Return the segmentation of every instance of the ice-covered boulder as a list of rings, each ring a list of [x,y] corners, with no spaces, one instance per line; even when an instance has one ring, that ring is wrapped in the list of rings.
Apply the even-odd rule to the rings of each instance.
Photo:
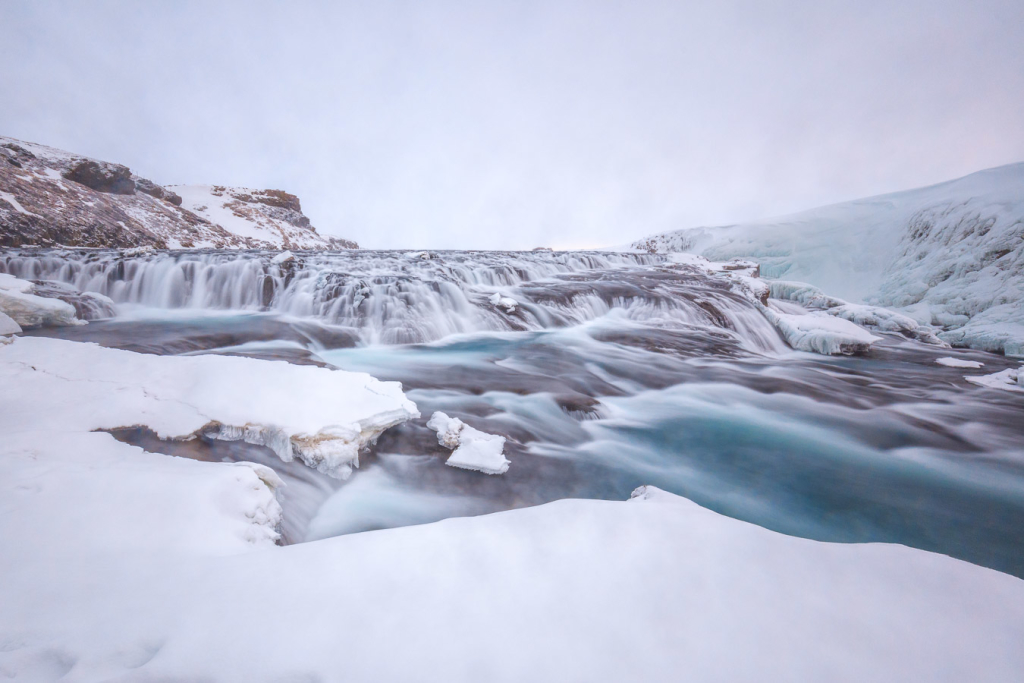
[[[455,467],[478,471],[488,474],[504,474],[511,463],[503,456],[505,437],[485,433],[467,425],[457,418],[453,418],[442,412],[436,411],[427,423],[428,427],[437,433],[439,444],[454,451],[445,464]]]
[[[78,319],[88,321],[105,319],[115,317],[118,309],[112,299],[102,294],[91,292],[81,292],[72,286],[61,282],[53,281],[33,281],[32,294],[45,298],[57,299],[73,306]]]
[[[76,318],[76,310],[74,306],[61,300],[39,296],[33,293],[34,287],[33,283],[15,278],[8,274],[0,274],[0,311],[12,319],[23,328],[32,328],[44,326],[61,326],[85,324]]]

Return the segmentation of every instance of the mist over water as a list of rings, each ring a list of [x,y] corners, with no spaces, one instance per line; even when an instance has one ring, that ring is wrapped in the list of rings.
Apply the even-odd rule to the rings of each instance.
[[[289,484],[281,493],[288,543],[526,506],[567,497],[624,499],[636,485],[653,484],[726,514],[794,535],[826,540],[896,542],[933,550],[1024,577],[1024,401],[1019,395],[977,388],[962,381],[966,371],[934,364],[944,354],[984,361],[986,373],[1017,365],[991,353],[938,349],[889,334],[864,357],[829,357],[792,352],[751,302],[733,293],[724,281],[654,255],[577,252],[360,252],[300,254],[294,262],[272,263],[275,253],[175,252],[127,258],[116,252],[12,250],[0,256],[0,270],[28,279],[58,281],[114,299],[119,315],[80,326],[34,332],[150,353],[220,353],[324,365],[400,381],[424,417],[385,432],[348,481],[333,480],[257,447],[213,442],[165,443],[138,430],[117,435],[147,448],[191,457],[257,460],[275,468]],[[509,472],[494,477],[444,466],[448,454],[425,422],[438,409],[480,430],[505,436]],[[515,302],[514,308],[491,303],[495,294]]]

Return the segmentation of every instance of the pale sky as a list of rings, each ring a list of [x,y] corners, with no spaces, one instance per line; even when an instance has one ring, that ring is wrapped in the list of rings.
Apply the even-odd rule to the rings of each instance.
[[[841,2],[360,2],[66,2],[0,0],[0,133],[123,164],[161,184],[206,183],[282,189],[295,193],[318,230],[380,248],[507,248],[607,246],[674,228],[737,222],[950,179],[984,168],[1024,160],[1024,3],[1020,0]]]

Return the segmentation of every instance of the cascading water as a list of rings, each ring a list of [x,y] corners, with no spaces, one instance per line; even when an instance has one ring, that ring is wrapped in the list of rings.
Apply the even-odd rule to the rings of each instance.
[[[938,551],[1024,577],[1024,399],[1014,393],[980,389],[963,381],[964,370],[936,365],[937,356],[953,354],[986,363],[984,373],[1018,365],[998,355],[933,347],[889,334],[864,357],[828,357],[792,352],[750,299],[734,292],[728,280],[656,255],[577,252],[382,252],[300,253],[284,263],[271,252],[168,252],[128,257],[116,251],[10,250],[0,255],[0,270],[22,278],[57,282],[113,298],[119,315],[82,326],[29,331],[160,354],[219,353],[328,365],[402,382],[424,418],[387,431],[345,484],[280,462],[268,451],[236,444],[227,452],[198,442],[164,446],[152,435],[133,436],[151,450],[165,449],[194,457],[255,459],[276,468],[291,484],[280,491],[289,542],[536,504],[565,497],[624,498],[637,486],[648,483],[681,494],[715,510],[791,534],[829,540],[897,542]],[[444,466],[448,454],[424,423],[438,409],[478,429],[507,437],[508,473],[493,477]]]
[[[353,330],[362,343],[404,344],[435,341],[456,333],[535,330],[575,325],[616,312],[632,320],[700,327],[714,326],[761,351],[784,349],[773,329],[744,299],[730,292],[728,287],[655,255],[575,252],[560,253],[540,252],[367,252],[309,253],[283,263],[275,263],[271,252],[173,252],[127,258],[115,251],[46,252],[16,251],[0,256],[0,270],[28,280],[52,280],[110,297],[114,302],[155,309],[178,309],[267,311],[297,317],[310,317]],[[489,301],[495,293],[515,299],[515,310],[503,310]]]

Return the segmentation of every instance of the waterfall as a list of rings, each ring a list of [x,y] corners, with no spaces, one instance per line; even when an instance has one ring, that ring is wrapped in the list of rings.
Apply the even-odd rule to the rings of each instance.
[[[783,348],[772,326],[744,299],[734,294],[723,282],[692,269],[669,264],[663,255],[589,252],[399,252],[387,251],[303,252],[283,263],[274,263],[275,251],[172,251],[129,256],[114,250],[23,250],[0,253],[0,270],[24,279],[55,281],[108,296],[118,304],[157,309],[264,311],[300,318],[311,318],[354,330],[363,343],[397,344],[434,341],[453,334],[486,331],[521,331],[576,325],[608,316],[659,327],[706,328],[741,339],[751,351],[775,351]],[[496,293],[517,302],[513,310],[496,307],[490,300]]]

